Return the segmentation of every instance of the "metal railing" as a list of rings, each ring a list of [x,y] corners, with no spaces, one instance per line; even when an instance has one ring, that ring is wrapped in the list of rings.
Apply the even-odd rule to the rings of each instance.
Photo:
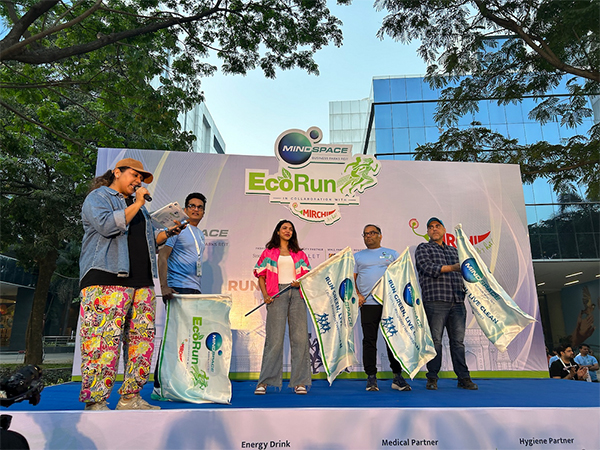
[[[43,336],[43,343],[44,347],[59,346],[75,346],[75,337],[65,336]]]

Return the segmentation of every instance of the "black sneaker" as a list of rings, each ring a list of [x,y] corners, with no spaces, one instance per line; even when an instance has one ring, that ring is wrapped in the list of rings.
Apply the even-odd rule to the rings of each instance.
[[[467,378],[458,379],[458,383],[456,387],[468,390],[478,390],[478,386],[469,378],[471,377],[465,377]]]
[[[366,391],[379,391],[379,388],[378,388],[376,375],[369,375],[367,381]]]
[[[438,389],[437,384],[437,379],[429,378],[427,378],[426,389],[429,390],[436,390]]]
[[[405,380],[402,376],[401,374],[395,374],[395,376],[391,387],[396,390],[403,391],[411,391],[411,387]]]

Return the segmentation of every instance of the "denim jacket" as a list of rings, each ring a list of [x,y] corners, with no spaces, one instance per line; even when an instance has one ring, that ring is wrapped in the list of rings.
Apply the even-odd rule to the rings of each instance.
[[[125,198],[122,194],[106,186],[94,190],[86,197],[82,209],[82,219],[84,231],[80,259],[80,281],[92,268],[115,274],[120,277],[129,277],[128,226],[126,222],[125,213],[126,205]],[[162,230],[155,230],[150,217],[144,206],[140,210],[144,216],[146,224],[146,236],[153,277],[158,278],[156,258],[156,235]]]

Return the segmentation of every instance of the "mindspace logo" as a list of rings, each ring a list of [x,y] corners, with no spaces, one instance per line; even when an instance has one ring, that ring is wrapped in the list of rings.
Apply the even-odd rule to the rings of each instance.
[[[286,205],[294,215],[307,222],[321,222],[329,226],[341,219],[340,206],[360,205],[359,195],[377,185],[377,179],[381,166],[374,156],[364,155],[352,155],[352,144],[321,144],[322,132],[318,127],[311,127],[306,131],[291,129],[280,134],[275,143],[275,154],[280,164],[278,172],[272,173],[263,169],[246,169],[245,180],[245,194],[250,195],[268,195],[270,203]]]
[[[275,143],[275,155],[283,164],[297,169],[305,166],[312,162],[335,163],[344,163],[351,155],[352,145],[336,144],[319,144],[322,137],[322,131],[317,127],[311,127],[305,132],[301,130],[295,129],[288,130],[280,134]]]

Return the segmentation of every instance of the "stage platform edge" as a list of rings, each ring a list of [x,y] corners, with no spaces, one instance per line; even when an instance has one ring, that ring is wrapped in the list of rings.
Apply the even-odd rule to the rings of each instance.
[[[186,409],[151,411],[111,411],[103,412],[66,411],[14,412],[11,429],[25,435],[32,449],[223,449],[366,449],[389,448],[435,449],[513,449],[522,448],[545,449],[596,449],[600,440],[599,426],[600,408],[342,408],[246,409]]]

